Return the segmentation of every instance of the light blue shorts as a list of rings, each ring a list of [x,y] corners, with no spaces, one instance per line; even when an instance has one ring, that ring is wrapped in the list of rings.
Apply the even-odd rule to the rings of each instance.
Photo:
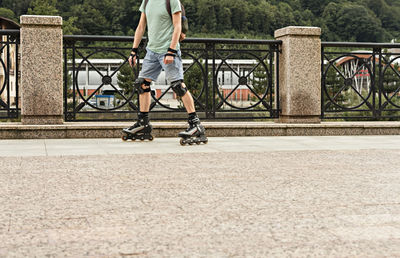
[[[166,75],[165,79],[166,78],[169,83],[180,80],[183,80],[184,76],[183,75],[183,69],[181,55],[181,51],[179,50],[176,57],[174,58],[174,62],[170,64],[165,65],[163,61],[165,54],[160,54],[156,53],[146,48],[147,52],[142,64],[141,70],[139,74],[139,78],[150,79],[155,82],[163,69]]]

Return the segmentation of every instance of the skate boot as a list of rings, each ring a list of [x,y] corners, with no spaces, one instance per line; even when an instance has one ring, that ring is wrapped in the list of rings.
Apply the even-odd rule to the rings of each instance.
[[[178,136],[181,137],[180,144],[183,146],[187,144],[191,145],[195,143],[199,145],[199,144],[203,143],[206,144],[208,143],[208,139],[205,135],[205,128],[201,125],[200,120],[196,115],[195,117],[191,118],[188,119],[189,127],[184,131],[179,133]]]
[[[134,141],[137,139],[139,139],[142,141],[146,139],[151,141],[155,138],[151,135],[152,127],[150,123],[149,124],[149,119],[148,114],[139,113],[138,116],[138,120],[135,124],[128,128],[126,128],[121,131],[126,134],[122,136],[122,140],[126,142],[129,138],[130,139]]]

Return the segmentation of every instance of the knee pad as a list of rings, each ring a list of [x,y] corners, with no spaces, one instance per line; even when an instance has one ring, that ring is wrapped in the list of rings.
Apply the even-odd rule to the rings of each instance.
[[[178,81],[173,82],[172,81],[171,86],[173,90],[177,95],[177,96],[182,97],[186,94],[187,90],[188,91],[186,87],[183,87],[183,82],[182,80],[178,80]]]
[[[144,93],[149,92],[151,91],[150,84],[151,86],[151,82],[147,81],[143,78],[139,78],[135,80],[134,86],[136,90],[137,90],[139,94],[143,94]],[[148,86],[147,88],[143,89],[142,85]]]

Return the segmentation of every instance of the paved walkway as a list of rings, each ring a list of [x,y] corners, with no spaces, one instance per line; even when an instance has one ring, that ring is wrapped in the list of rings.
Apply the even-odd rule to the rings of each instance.
[[[393,150],[400,150],[400,136],[313,136],[307,137],[299,136],[281,137],[213,137],[209,138],[210,143],[205,145],[180,146],[179,142],[179,138],[156,138],[153,142],[145,141],[131,141],[123,142],[120,138],[102,139],[51,139],[29,140],[0,140],[0,157],[52,156],[81,155],[118,155],[141,154],[162,154],[185,153],[218,153],[241,152],[261,152],[294,151],[329,150],[368,150],[372,149]]]
[[[280,256],[291,257],[314,256],[391,257],[400,256],[400,136],[353,136],[349,137],[273,137],[211,138],[208,145],[180,147],[177,138],[161,138],[151,142],[123,142],[119,139],[23,140],[0,140],[0,257],[134,257],[138,256],[159,257],[209,257],[246,256],[251,257]]]

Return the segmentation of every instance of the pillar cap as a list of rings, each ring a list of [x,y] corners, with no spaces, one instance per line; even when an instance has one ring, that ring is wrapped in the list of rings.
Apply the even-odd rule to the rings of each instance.
[[[294,36],[321,36],[321,28],[317,27],[309,27],[293,26],[289,26],[275,31],[275,38],[279,38],[280,37],[293,35]]]
[[[20,17],[20,21],[21,25],[33,25],[52,26],[61,26],[62,24],[62,17],[58,16],[54,16],[34,15],[23,15]]]

